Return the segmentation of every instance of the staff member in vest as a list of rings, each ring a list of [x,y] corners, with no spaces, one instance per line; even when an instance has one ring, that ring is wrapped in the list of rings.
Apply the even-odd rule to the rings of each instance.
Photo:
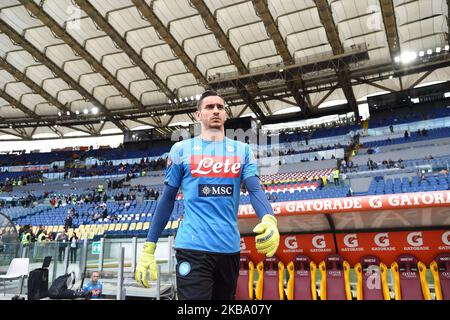
[[[205,300],[214,299],[229,300],[234,298],[239,271],[240,247],[240,235],[237,223],[241,181],[244,181],[250,195],[251,204],[262,221],[252,230],[259,234],[256,238],[256,247],[259,252],[270,257],[275,254],[279,243],[279,233],[277,227],[277,221],[261,187],[257,172],[256,163],[249,145],[244,143],[226,138],[224,127],[226,116],[224,99],[212,91],[204,93],[198,101],[196,118],[201,124],[201,135],[195,138],[175,143],[167,160],[167,168],[163,193],[158,203],[154,217],[136,269],[135,278],[143,286],[148,287],[147,270],[152,280],[157,279],[157,269],[154,255],[157,241],[169,219],[180,186],[184,195],[185,211],[182,224],[178,230],[176,240],[177,276],[177,291],[179,300],[192,299]]]
[[[37,256],[42,256],[43,250],[44,252],[46,238],[47,236],[47,231],[44,229],[43,229],[38,232],[37,239]]]
[[[23,246],[29,246],[30,242],[31,244],[32,235],[31,226],[27,225],[23,233],[22,234],[21,242]]]
[[[338,186],[339,185],[339,181],[340,173],[339,169],[335,169],[333,172],[334,184]]]

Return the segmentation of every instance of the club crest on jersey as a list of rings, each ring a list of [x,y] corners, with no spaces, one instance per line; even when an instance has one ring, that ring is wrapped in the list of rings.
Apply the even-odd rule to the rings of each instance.
[[[240,157],[236,156],[226,157],[228,156],[216,156],[198,155],[194,155],[190,157],[190,169],[192,177],[205,177],[228,178],[236,178],[240,177],[241,169]]]
[[[191,269],[191,266],[189,262],[185,261],[181,262],[178,269],[180,275],[182,276],[186,276],[190,273]]]

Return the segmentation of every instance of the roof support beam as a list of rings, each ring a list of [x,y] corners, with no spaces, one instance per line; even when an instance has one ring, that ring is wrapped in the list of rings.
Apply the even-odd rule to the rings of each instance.
[[[249,72],[247,68],[236,51],[217,21],[215,16],[211,12],[208,7],[203,0],[190,0],[192,4],[200,14],[207,26],[213,33],[218,41],[220,45],[227,53],[229,57],[234,64],[238,70],[240,74],[246,74]]]
[[[58,130],[57,129],[57,128],[53,126],[49,126],[47,127],[61,138],[63,138],[64,135]]]
[[[417,86],[418,85],[426,78],[432,73],[436,70],[433,69],[431,70],[430,70],[426,72],[421,76],[412,84],[407,88],[410,89],[411,89]]]
[[[36,120],[40,118],[37,114],[25,106],[19,101],[18,101],[7,93],[1,89],[0,90],[0,97],[7,101],[10,104],[16,108],[20,110],[28,116]]]
[[[15,133],[3,130],[0,129],[0,133],[1,132],[7,135],[11,135],[21,138],[23,138],[23,136],[17,133]]]
[[[339,37],[338,29],[334,21],[332,13],[331,8],[327,0],[314,0],[318,11],[321,22],[325,29],[328,40],[332,49],[334,56],[339,55],[344,53],[344,49]],[[347,100],[348,104],[354,113],[356,121],[359,123],[359,114],[358,107],[351,83],[350,72],[348,66],[340,66],[336,71],[339,84],[343,91]]]
[[[381,6],[381,10],[386,33],[387,40],[391,57],[392,63],[394,63],[394,58],[400,54],[400,47],[399,36],[398,36],[394,5],[393,4],[393,0],[379,0]]]
[[[156,127],[156,124],[154,123],[147,122],[141,119],[134,119],[133,121],[141,124],[153,127]]]
[[[159,77],[136,52],[128,43],[100,13],[95,7],[86,0],[75,0],[76,4],[91,17],[92,20],[116,43],[118,47],[122,49],[128,56],[160,89],[168,98],[173,99],[177,97],[164,83]]]
[[[19,45],[32,55],[35,59],[43,64],[47,67],[57,76],[67,82],[69,86],[80,93],[84,98],[89,100],[99,107],[109,120],[114,123],[117,127],[123,131],[125,128],[121,126],[120,122],[114,119],[108,109],[102,104],[90,93],[85,89],[77,82],[69,76],[59,67],[44,54],[35,47],[27,40],[2,20],[0,20],[0,30],[4,33],[15,43]]]
[[[92,132],[84,129],[74,127],[70,125],[62,125],[62,126],[69,128],[73,130],[78,131],[91,135],[93,135]],[[85,127],[87,128],[86,125]]]
[[[448,30],[450,34],[450,18],[449,20],[450,14],[450,0],[445,1],[447,2],[448,11],[447,14],[447,18]],[[450,36],[449,35],[447,39],[449,46],[450,44]]]
[[[4,59],[0,57],[0,67],[5,69],[9,73],[16,79],[22,82],[26,85],[37,94],[41,95],[48,103],[56,107],[60,110],[65,113],[71,110],[65,106],[40,86],[38,85],[23,73],[8,62]]]
[[[268,0],[254,0],[253,5],[257,14],[263,22],[267,32],[274,43],[279,54],[282,58],[285,66],[291,65],[295,62],[290,53],[288,48],[268,7]],[[286,83],[296,102],[303,113],[307,114],[309,108],[305,99],[306,90],[300,74],[293,77],[288,73],[286,73]],[[301,88],[302,95],[300,92]]]
[[[97,72],[101,74],[106,79],[108,83],[112,85],[135,106],[142,109],[144,108],[141,102],[134,97],[128,89],[124,86],[100,63],[61,26],[37,4],[33,1],[23,0],[19,0],[27,9],[45,25],[57,36],[61,39],[68,45],[81,57]]]
[[[13,128],[14,131],[17,132],[22,139],[27,140],[32,139],[32,134],[28,134],[24,128]],[[36,130],[31,131],[34,133]]]
[[[169,119],[167,119],[162,127],[166,127],[170,124],[173,119],[175,115],[173,114],[169,116]]]
[[[237,89],[239,94],[243,100],[245,104],[249,106],[249,107],[258,118],[264,123],[266,117],[265,115],[251,94],[244,85],[240,84],[238,84]],[[256,87],[256,84],[254,84],[254,87]]]
[[[298,106],[298,104],[294,102],[288,100],[284,98],[275,96],[276,95],[264,94],[263,95],[261,98],[264,98],[262,97],[266,96],[270,98],[269,100],[278,100],[290,105],[294,106]]]
[[[176,55],[184,64],[189,71],[194,75],[198,82],[204,86],[207,86],[207,80],[191,59],[166,27],[161,21],[153,10],[154,1],[151,2],[150,6],[143,0],[132,0],[133,4],[134,3],[144,19],[150,22],[150,23],[155,29],[161,37],[170,47]]]
[[[92,135],[94,136],[97,135],[97,129],[96,131],[93,125],[94,124],[86,124],[85,126],[87,129],[91,134]]]
[[[241,59],[239,55],[218,23],[216,17],[211,12],[203,0],[190,0],[191,3],[200,14],[207,27],[212,31],[220,45],[225,51],[238,70],[239,74],[246,74],[250,72]],[[250,93],[245,86],[240,86],[237,88],[241,97],[263,123],[266,117]],[[259,91],[256,83],[249,85],[252,91],[258,93]]]
[[[319,107],[332,93],[336,90],[338,86],[334,86],[331,90],[329,90],[323,98],[319,101],[318,101],[316,105],[314,105],[313,110],[316,111],[317,111]]]
[[[372,82],[362,78],[353,78],[361,82],[370,85],[379,89],[389,92],[393,92],[396,91],[385,86],[378,84],[374,82]]]

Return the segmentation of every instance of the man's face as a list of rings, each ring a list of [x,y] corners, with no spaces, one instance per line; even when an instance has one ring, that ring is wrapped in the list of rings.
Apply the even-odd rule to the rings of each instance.
[[[224,101],[221,97],[217,96],[210,96],[203,99],[199,111],[196,111],[196,117],[197,121],[201,122],[204,129],[223,129],[226,118],[226,114],[225,110]]]
[[[95,283],[97,282],[99,278],[99,274],[96,272],[94,272],[91,277],[91,281],[94,283]]]

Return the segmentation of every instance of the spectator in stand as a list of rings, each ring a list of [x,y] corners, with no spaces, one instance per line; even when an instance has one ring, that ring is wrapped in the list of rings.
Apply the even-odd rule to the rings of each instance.
[[[341,167],[341,171],[344,172],[347,170],[347,163],[345,159],[342,159],[340,166]]]
[[[347,162],[347,166],[350,172],[352,172],[354,167],[354,164],[352,160],[350,160]]]
[[[58,252],[59,262],[63,262],[63,258],[65,250],[65,249],[67,246],[68,238],[65,230],[61,231],[63,232],[58,233],[55,239],[58,243]]]
[[[56,204],[56,201],[54,196],[53,195],[50,199],[50,201],[49,201],[52,208],[55,208]]]
[[[318,189],[321,190],[322,190],[324,186],[323,181],[322,179],[318,179]]]
[[[409,136],[409,134],[407,130],[405,130],[404,135],[404,139],[407,140],[408,140]]]
[[[101,212],[101,216],[104,220],[108,215],[108,211],[106,203],[102,203],[101,208],[102,214]]]
[[[64,223],[64,228],[66,232],[69,228],[72,228],[72,224],[73,220],[72,221],[72,217],[69,213],[69,216],[68,214]]]
[[[70,262],[72,263],[76,263],[77,252],[78,244],[78,237],[75,231],[73,233],[69,240],[70,246]]]
[[[97,211],[93,214],[92,219],[95,223],[96,222],[103,216]]]
[[[153,188],[151,188],[149,192],[149,195],[150,199],[154,199],[155,197],[155,192]]]
[[[47,233],[46,234],[46,241],[52,241],[54,240],[53,233],[54,232],[49,232]]]

